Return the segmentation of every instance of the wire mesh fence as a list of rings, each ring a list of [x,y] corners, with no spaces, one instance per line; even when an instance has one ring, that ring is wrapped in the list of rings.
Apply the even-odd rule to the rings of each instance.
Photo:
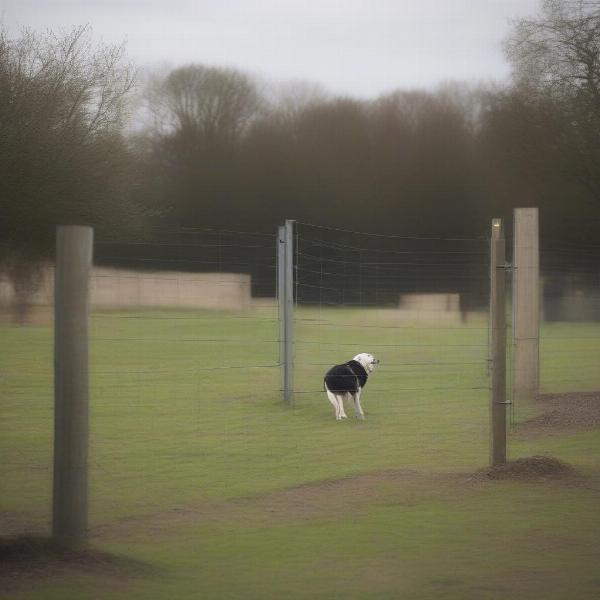
[[[252,493],[313,478],[399,466],[451,469],[480,462],[487,444],[488,246],[487,239],[432,239],[373,235],[298,224],[295,231],[295,409],[290,413],[281,402],[279,313],[276,298],[276,235],[248,232],[199,230],[153,232],[152,241],[96,240],[90,290],[90,528],[94,536],[113,523],[220,497]],[[14,349],[6,366],[7,409],[16,434],[2,437],[8,459],[3,466],[11,485],[4,504],[13,521],[8,531],[47,527],[50,519],[52,466],[52,326],[47,322],[42,327],[9,329]],[[331,365],[346,361],[362,351],[375,353],[382,363],[367,387],[364,408],[375,427],[332,431],[333,416],[323,390],[323,375]],[[345,456],[357,448],[351,462]],[[359,432],[366,438],[356,446]]]
[[[600,387],[600,246],[581,243],[564,243],[542,238],[540,253],[543,321],[540,336],[540,391],[544,393],[555,393],[597,391]]]
[[[275,299],[275,235],[232,231],[188,230],[181,232],[163,232],[161,241],[147,244],[98,243],[96,250],[97,264],[109,264],[97,284],[112,288],[106,305],[100,296],[92,314],[92,393],[95,399],[95,433],[91,443],[91,461],[96,470],[97,497],[111,496],[114,506],[102,505],[112,515],[119,505],[126,515],[188,503],[191,498],[222,492],[233,482],[230,473],[246,462],[245,450],[249,434],[246,416],[255,402],[276,404],[279,393],[278,352],[278,317]],[[261,423],[249,436],[260,434]],[[120,299],[116,307],[109,304],[116,298]]]
[[[431,238],[381,235],[296,223],[294,235],[294,411],[287,410],[282,401],[279,314],[277,300],[277,235],[254,232],[195,230],[152,232],[152,241],[97,240],[91,284],[90,377],[90,524],[92,536],[142,515],[160,514],[217,498],[237,497],[320,479],[366,471],[400,468],[446,471],[472,469],[486,462],[489,430],[489,241],[484,234],[479,238]],[[32,327],[2,327],[8,351],[2,358],[2,422],[3,534],[47,529],[51,516],[53,416],[53,350],[50,290],[39,295]],[[599,390],[600,248],[587,245],[542,245],[543,320],[540,338],[541,392],[552,393]],[[326,370],[367,351],[382,361],[366,387],[362,400],[367,419],[337,423],[322,386]],[[526,405],[516,407],[513,422],[525,419],[532,413]]]
[[[486,435],[488,390],[487,363],[488,359],[489,241],[483,236],[477,239],[451,239],[377,235],[298,223],[296,231],[295,393],[301,403],[323,403],[323,375],[329,367],[348,361],[361,352],[373,353],[382,362],[370,379],[363,398],[367,416],[393,425],[388,435],[403,435],[402,444],[411,444],[416,452],[431,456],[441,450],[459,454],[452,442],[462,438],[465,428],[469,428],[481,442]]]
[[[223,469],[247,462],[247,415],[254,403],[277,404],[280,396],[278,314],[275,296],[275,234],[230,231],[186,230],[152,232],[152,241],[96,240],[90,286],[90,524],[92,529],[108,521],[179,505],[200,494],[222,491],[231,483],[232,475],[220,475]],[[6,329],[12,350],[3,370],[3,387],[8,402],[3,405],[7,435],[2,435],[10,486],[5,499],[14,523],[7,526],[8,531],[47,528],[51,516],[53,436],[53,371],[52,289],[36,305],[34,313],[46,315],[43,323],[32,313],[34,327]],[[268,416],[253,426],[253,435],[260,436],[270,421]],[[16,516],[21,509],[34,516],[34,522],[26,523]],[[199,462],[208,465],[197,470]]]

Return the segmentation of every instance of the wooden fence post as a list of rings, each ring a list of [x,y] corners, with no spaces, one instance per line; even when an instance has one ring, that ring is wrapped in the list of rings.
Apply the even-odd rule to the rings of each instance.
[[[89,278],[92,261],[93,231],[91,227],[77,226],[64,226],[57,229],[55,281],[55,310],[54,369],[55,383],[53,505],[52,536],[59,543],[73,546],[85,543],[87,535],[88,511],[88,334],[89,308]]]
[[[286,220],[285,225],[284,277],[284,393],[284,400],[290,406],[293,402],[294,358],[294,285],[294,220]]]
[[[282,394],[285,400],[285,348],[285,238],[286,232],[284,226],[278,226],[277,243],[277,293],[278,309],[279,331],[279,362],[281,377],[281,386]]]
[[[490,466],[505,465],[507,456],[506,441],[506,336],[506,276],[505,243],[502,219],[492,219],[490,275],[491,282],[490,301],[491,343],[491,386],[490,409]]]

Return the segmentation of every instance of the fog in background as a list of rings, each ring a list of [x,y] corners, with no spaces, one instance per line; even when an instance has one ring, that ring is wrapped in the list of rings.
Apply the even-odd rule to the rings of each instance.
[[[538,0],[324,0],[317,2],[294,0],[271,1],[259,0],[60,0],[4,0],[1,5],[4,23],[13,34],[21,27],[56,30],[90,23],[96,36],[111,44],[127,41],[128,56],[140,67],[155,67],[166,63],[172,67],[192,62],[237,68],[276,82],[298,79],[314,81],[335,93],[370,99],[396,88],[431,88],[446,80],[506,80],[511,69],[501,49],[501,41],[509,32],[510,20],[532,13]]]
[[[432,237],[486,237],[492,217],[510,219],[515,206],[539,206],[544,244],[599,243],[600,227],[600,3],[592,1],[546,0],[539,2],[325,2],[320,4],[231,2],[4,2],[4,22],[0,43],[0,241],[0,261],[14,281],[31,282],[33,266],[52,254],[56,224],[81,223],[94,225],[98,240],[165,241],[165,231],[209,227],[273,233],[286,217],[316,224],[383,233]],[[218,268],[228,267],[223,256]]]

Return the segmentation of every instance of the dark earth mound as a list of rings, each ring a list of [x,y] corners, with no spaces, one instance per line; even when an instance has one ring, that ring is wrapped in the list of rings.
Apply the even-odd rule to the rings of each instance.
[[[487,478],[498,480],[505,480],[509,479],[528,480],[565,479],[573,479],[578,477],[577,473],[573,467],[553,457],[547,456],[532,456],[518,459],[514,461],[509,461],[506,465],[496,466],[486,471]]]
[[[535,401],[535,406],[541,410],[542,414],[526,421],[515,425],[513,431],[516,435],[541,434],[562,434],[593,429],[600,426],[600,392],[580,392],[576,393],[550,394],[539,395]]]
[[[34,583],[57,575],[78,572],[115,577],[124,579],[152,574],[156,570],[144,563],[125,557],[114,555],[87,547],[73,549],[58,545],[49,538],[33,536],[21,536],[8,538],[0,538],[0,592],[14,590],[28,583]]]

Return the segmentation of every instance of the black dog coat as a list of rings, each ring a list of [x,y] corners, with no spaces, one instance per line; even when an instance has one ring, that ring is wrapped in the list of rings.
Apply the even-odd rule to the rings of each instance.
[[[324,383],[327,389],[334,393],[347,393],[345,392],[355,393],[366,386],[368,374],[364,367],[358,361],[352,360],[344,364],[334,366],[327,372],[324,378]]]

